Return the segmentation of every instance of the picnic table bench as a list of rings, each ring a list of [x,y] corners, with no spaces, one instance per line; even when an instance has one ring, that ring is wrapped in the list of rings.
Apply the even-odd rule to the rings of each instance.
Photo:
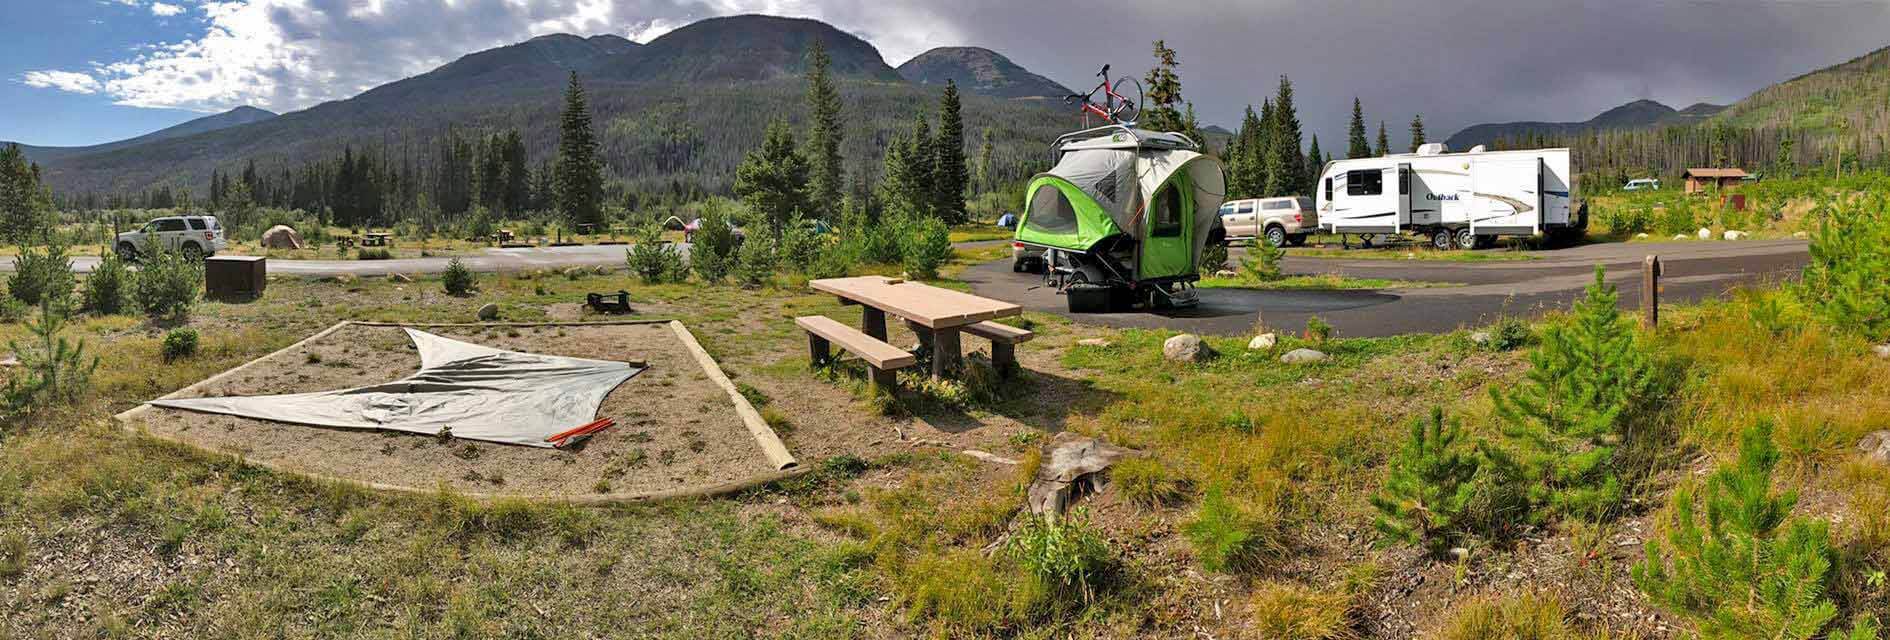
[[[879,276],[862,276],[814,280],[808,283],[813,289],[838,296],[842,303],[862,307],[861,334],[883,345],[887,337],[886,321],[889,314],[899,317],[918,335],[922,346],[932,352],[932,377],[942,379],[958,368],[962,357],[961,333],[970,333],[993,342],[993,364],[1002,374],[1016,371],[1014,344],[1031,339],[1031,332],[990,321],[1021,314],[1023,309],[1019,305],[934,286]]]
[[[388,246],[391,237],[391,233],[377,232],[370,232],[363,235],[360,242],[361,246],[370,246],[381,247]]]

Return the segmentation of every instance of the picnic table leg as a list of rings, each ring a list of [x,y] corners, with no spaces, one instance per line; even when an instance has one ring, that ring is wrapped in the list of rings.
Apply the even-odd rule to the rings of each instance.
[[[893,370],[869,367],[873,386],[883,392],[890,393],[894,392],[897,387],[897,372]]]
[[[907,327],[915,334],[919,341],[918,351],[922,352],[929,355],[934,352],[934,338],[932,330],[917,323],[906,320]]]
[[[994,368],[1000,376],[1008,378],[1015,374],[1017,367],[1015,351],[1015,344],[1002,341],[992,341],[991,345],[992,351],[992,361]]]
[[[935,379],[943,379],[958,369],[958,362],[961,356],[960,331],[956,328],[941,328],[933,331],[933,352],[932,359],[933,369],[932,374]]]
[[[830,345],[828,339],[808,332],[810,360],[812,366],[819,367],[827,364],[830,359]]]
[[[868,335],[883,342],[887,340],[886,314],[883,310],[865,305],[861,305],[863,315],[862,322],[863,332]]]

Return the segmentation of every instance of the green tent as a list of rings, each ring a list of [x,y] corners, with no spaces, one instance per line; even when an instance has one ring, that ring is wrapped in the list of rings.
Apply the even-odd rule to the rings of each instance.
[[[1218,220],[1218,209],[1224,197],[1224,174],[1217,160],[1197,152],[1198,147],[1185,136],[1114,126],[1067,135],[1057,142],[1058,161],[1050,171],[1035,176],[1028,184],[1026,210],[1015,237],[1020,242],[1059,250],[1109,264],[1112,275],[1128,284],[1143,281],[1194,281],[1199,257]]]

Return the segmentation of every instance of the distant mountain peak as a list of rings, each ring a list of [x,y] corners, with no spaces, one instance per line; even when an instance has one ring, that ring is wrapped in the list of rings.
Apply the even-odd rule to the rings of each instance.
[[[1467,149],[1477,145],[1487,145],[1500,138],[1517,138],[1539,134],[1552,137],[1599,130],[1626,130],[1689,124],[1708,118],[1718,113],[1723,107],[1706,103],[1697,103],[1684,110],[1678,110],[1655,100],[1642,98],[1634,100],[1607,110],[1589,120],[1580,122],[1555,122],[1527,121],[1471,125],[1448,137],[1446,144],[1453,149]]]
[[[708,18],[673,30],[636,49],[633,55],[606,65],[600,72],[614,78],[633,81],[702,82],[753,82],[800,76],[805,71],[805,53],[812,42],[820,42],[831,59],[829,70],[836,76],[895,82],[900,79],[874,46],[853,34],[817,20],[753,14]]]
[[[899,75],[910,82],[924,85],[954,82],[964,91],[1001,98],[1060,98],[1073,92],[1062,85],[1023,68],[1001,54],[982,47],[961,46],[933,48],[898,66]]]

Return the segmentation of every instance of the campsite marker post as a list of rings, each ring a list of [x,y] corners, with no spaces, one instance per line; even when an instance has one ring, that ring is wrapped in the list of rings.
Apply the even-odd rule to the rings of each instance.
[[[1641,295],[1642,321],[1643,327],[1650,330],[1657,329],[1658,325],[1659,284],[1662,269],[1661,259],[1654,255],[1649,255],[1644,258],[1643,266]]]

